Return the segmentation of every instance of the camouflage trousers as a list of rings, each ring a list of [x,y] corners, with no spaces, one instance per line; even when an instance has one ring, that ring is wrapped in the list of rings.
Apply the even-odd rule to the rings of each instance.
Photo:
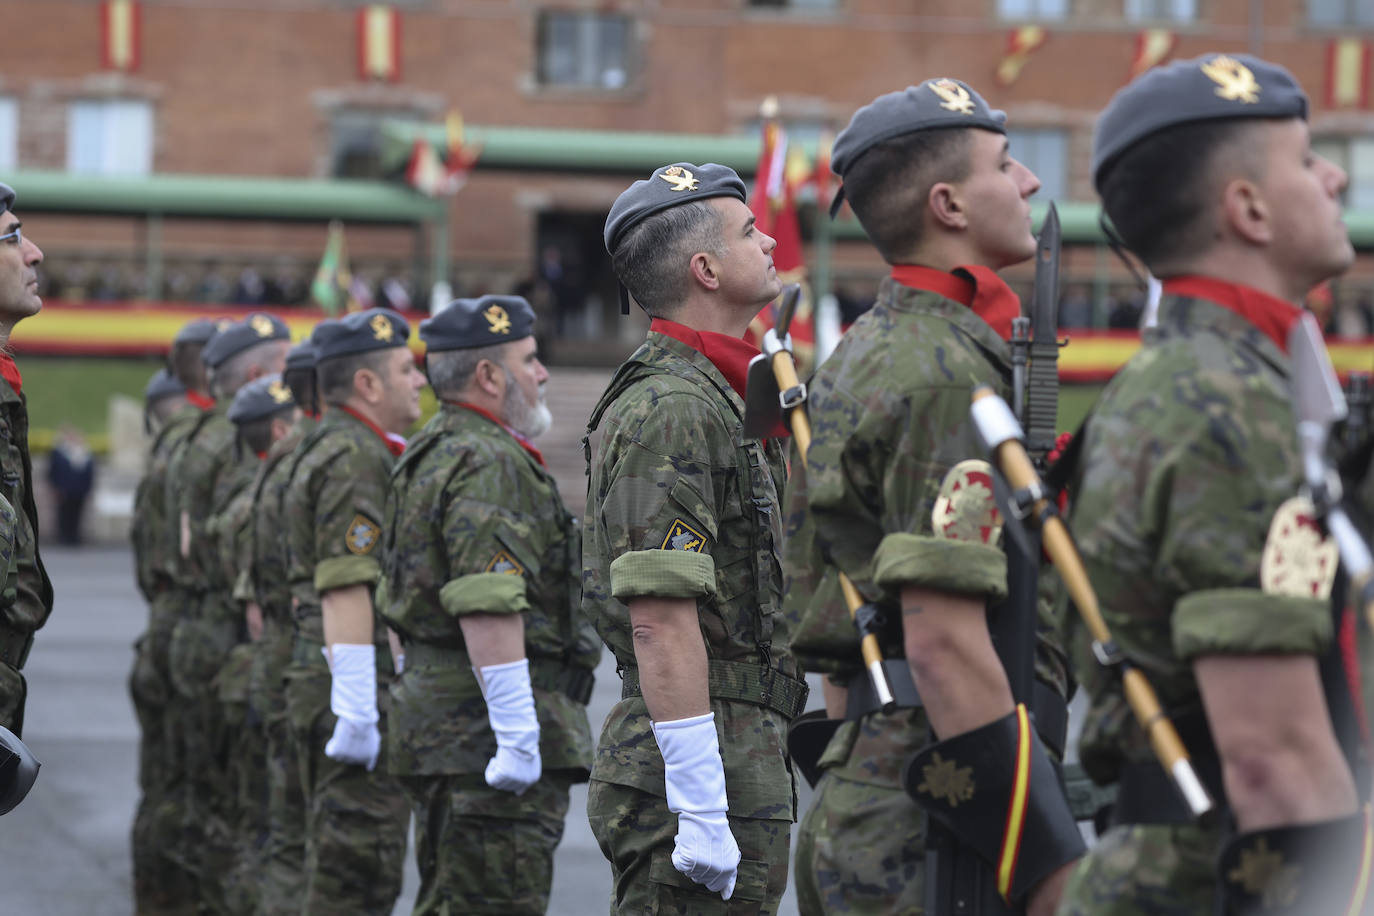
[[[217,911],[234,916],[248,916],[256,911],[266,813],[265,762],[261,722],[250,702],[251,673],[258,655],[256,644],[242,643],[232,649],[214,684],[220,706],[225,738],[225,792],[223,814],[228,835],[227,844],[219,852],[224,858],[214,863]]]
[[[613,885],[610,912],[614,914],[657,914],[661,916],[733,916],[776,913],[787,884],[791,819],[729,818],[730,828],[742,855],[735,889],[729,902],[675,870],[671,862],[678,817],[669,811],[664,796],[594,779],[590,781],[587,806],[588,818],[595,838],[612,867]]]
[[[21,672],[4,661],[0,661],[0,724],[22,738],[23,718],[26,699],[26,682]]]
[[[400,893],[410,810],[397,780],[387,774],[385,751],[371,773],[363,766],[346,764],[330,759],[323,753],[337,720],[330,710],[331,677],[316,647],[298,643],[295,659],[287,671],[286,703],[297,748],[303,791],[307,806],[305,875],[301,916],[389,916]],[[385,736],[388,696],[385,686],[380,684],[378,702],[381,715],[379,726]]]
[[[266,621],[252,680],[250,705],[258,711],[262,719],[266,792],[266,837],[260,858],[259,889],[257,912],[263,916],[295,916],[300,913],[304,882],[306,807],[295,740],[286,711],[284,674],[290,661],[293,638],[290,625],[270,619]]]
[[[553,875],[554,852],[562,837],[569,804],[569,779],[549,773],[520,796],[490,788],[481,775],[398,776],[414,811],[417,861],[421,882],[412,916],[504,916],[540,916],[547,911]]]
[[[1216,860],[1220,844],[1218,832],[1190,825],[1130,825],[1114,827],[1101,836],[1071,875],[1057,911],[1062,916],[1210,916],[1214,911],[1214,896],[1217,885]]]

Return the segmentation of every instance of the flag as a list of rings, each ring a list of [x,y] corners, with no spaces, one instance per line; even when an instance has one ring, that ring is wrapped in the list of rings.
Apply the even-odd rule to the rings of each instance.
[[[1371,57],[1371,43],[1357,39],[1340,38],[1331,40],[1328,44],[1326,59],[1326,105],[1330,108],[1354,108],[1365,109],[1370,107]]]
[[[834,192],[833,185],[833,174],[831,168],[831,156],[834,138],[833,132],[827,128],[822,130],[818,138],[817,151],[813,174],[818,207],[827,212]]]
[[[139,68],[140,14],[139,4],[133,0],[105,0],[101,4],[102,67],[108,70],[131,72]]]
[[[1154,28],[1142,30],[1135,36],[1135,48],[1127,82],[1132,81],[1153,67],[1165,62],[1173,53],[1179,40],[1177,34],[1167,29]]]
[[[311,285],[311,297],[330,317],[336,315],[344,308],[352,309],[352,279],[349,269],[342,222],[336,221],[330,222],[328,238],[325,249]]]
[[[1009,31],[1006,50],[996,69],[997,82],[1004,86],[1009,86],[1017,80],[1031,55],[1044,44],[1048,36],[1048,32],[1042,25],[1025,25]]]
[[[439,196],[446,176],[444,167],[433,145],[424,136],[416,137],[406,172],[406,181],[419,192],[431,197]]]
[[[406,173],[406,181],[420,192],[432,197],[455,195],[464,186],[481,152],[481,144],[468,144],[464,142],[462,117],[454,110],[446,118],[446,152],[443,160],[433,145],[423,136],[416,138]]]
[[[380,4],[370,4],[360,8],[357,13],[358,67],[360,78],[396,82],[400,77],[400,24],[399,15],[391,6]]]

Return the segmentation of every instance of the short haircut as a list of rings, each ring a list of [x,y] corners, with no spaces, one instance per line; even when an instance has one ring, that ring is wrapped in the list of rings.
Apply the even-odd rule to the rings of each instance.
[[[426,367],[430,386],[437,397],[453,397],[465,389],[471,380],[479,363],[485,359],[504,367],[505,350],[510,346],[507,342],[481,347],[431,352],[426,355]]]
[[[168,369],[188,390],[201,391],[207,389],[206,376],[206,369],[202,360],[203,342],[182,341],[173,343],[168,358]]]
[[[316,368],[320,396],[325,404],[333,406],[343,406],[353,394],[354,377],[359,370],[368,369],[379,375],[383,375],[387,360],[394,348],[384,348],[335,357],[319,361]]]
[[[614,271],[635,300],[653,317],[666,317],[684,303],[690,288],[687,282],[688,260],[695,254],[703,251],[719,256],[724,249],[722,219],[707,198],[672,207],[648,217],[630,229],[621,240],[612,258]]]
[[[843,179],[844,195],[872,242],[887,263],[900,263],[910,257],[922,240],[923,216],[931,189],[937,183],[963,181],[970,172],[971,127],[931,128],[901,135],[879,143],[867,150],[850,166]]]
[[[1213,247],[1218,189],[1235,177],[1258,178],[1263,168],[1263,144],[1255,142],[1254,128],[1267,119],[1229,119],[1179,124],[1150,135],[1123,152],[1102,171],[1097,182],[1104,210],[1126,247],[1136,254],[1152,272],[1173,262],[1200,254]]]
[[[286,340],[267,340],[250,347],[228,358],[210,371],[212,392],[217,399],[228,399],[254,377],[255,369],[259,375],[278,368],[290,343]]]
[[[160,427],[178,409],[186,404],[187,400],[185,394],[176,394],[158,398],[146,405],[145,412],[146,420],[155,421]]]
[[[308,413],[314,414],[319,412],[319,399],[316,369],[312,367],[287,369],[282,372],[283,382],[291,392],[295,403]]]
[[[289,404],[264,417],[238,425],[238,434],[244,445],[255,454],[261,454],[267,452],[272,444],[271,425],[274,420],[279,419],[290,421],[296,408],[296,404]]]

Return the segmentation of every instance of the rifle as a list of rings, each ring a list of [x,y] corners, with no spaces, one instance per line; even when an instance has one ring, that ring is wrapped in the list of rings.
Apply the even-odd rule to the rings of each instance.
[[[1374,396],[1371,392],[1371,373],[1351,371],[1349,375],[1345,394],[1349,409],[1342,433],[1343,445],[1347,452],[1352,452],[1362,446],[1369,434],[1371,400]]]
[[[1031,518],[1040,530],[1046,551],[1060,574],[1093,639],[1093,653],[1100,665],[1118,671],[1128,702],[1156,754],[1193,816],[1201,818],[1214,805],[1192,766],[1187,750],[1171,721],[1166,717],[1156,694],[1142,672],[1130,664],[1112,638],[1068,528],[1058,515],[1051,499],[1021,441],[1022,429],[1003,400],[986,386],[979,386],[973,392],[971,414],[981,437],[1014,490],[1013,505],[1017,511],[1003,520],[1009,528],[1018,526],[1020,518]]]

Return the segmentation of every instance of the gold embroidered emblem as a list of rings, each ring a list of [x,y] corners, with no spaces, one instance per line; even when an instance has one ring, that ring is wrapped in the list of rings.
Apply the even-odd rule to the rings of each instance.
[[[274,331],[274,327],[271,320],[266,315],[255,315],[250,321],[250,327],[258,336],[263,338],[270,337]]]
[[[345,545],[350,552],[356,555],[367,555],[376,545],[379,539],[380,527],[360,514],[356,514],[349,524],[345,534]]]
[[[692,172],[679,166],[671,166],[658,175],[663,180],[667,181],[671,186],[670,191],[677,192],[695,190],[699,188],[699,180],[695,179]]]
[[[928,88],[943,100],[940,107],[950,111],[966,115],[972,115],[975,107],[968,90],[953,80],[947,79],[939,79],[927,84]]]
[[[1260,577],[1261,588],[1266,594],[1325,600],[1330,594],[1337,572],[1339,561],[1338,547],[1332,538],[1324,537],[1317,521],[1312,503],[1304,497],[1293,497],[1282,503],[1272,519],[1261,558]]]
[[[1247,895],[1260,896],[1262,908],[1267,909],[1293,906],[1299,895],[1301,867],[1297,865],[1284,865],[1282,852],[1268,849],[1267,837],[1260,837],[1253,848],[1241,850],[1239,865],[1228,873],[1227,879],[1241,886]]]
[[[922,772],[923,781],[917,786],[917,790],[945,802],[952,808],[956,808],[960,802],[971,800],[975,793],[972,767],[959,767],[956,761],[942,759],[938,752],[932,754],[931,762],[923,767]]]
[[[991,465],[987,461],[975,459],[958,462],[946,475],[941,485],[932,515],[933,532],[936,536],[948,540],[995,544],[1001,532],[1002,518],[996,502]]]
[[[511,322],[507,312],[502,306],[492,304],[483,314],[489,324],[490,332],[494,334],[509,334],[511,329]]]
[[[674,521],[665,538],[661,549],[668,550],[681,550],[701,553],[705,551],[706,537],[679,518]]]
[[[385,315],[378,314],[373,316],[369,321],[369,325],[376,340],[386,342],[393,339],[394,333],[391,323]]]
[[[519,576],[523,576],[525,569],[521,566],[507,550],[499,550],[486,567],[485,572]]]
[[[268,387],[267,392],[277,404],[285,404],[291,402],[293,398],[291,391],[284,383],[279,380],[274,380]]]
[[[1215,91],[1216,95],[1224,99],[1249,104],[1258,103],[1261,88],[1252,71],[1239,61],[1229,56],[1222,55],[1210,59],[1201,65],[1202,72],[1219,86]]]

